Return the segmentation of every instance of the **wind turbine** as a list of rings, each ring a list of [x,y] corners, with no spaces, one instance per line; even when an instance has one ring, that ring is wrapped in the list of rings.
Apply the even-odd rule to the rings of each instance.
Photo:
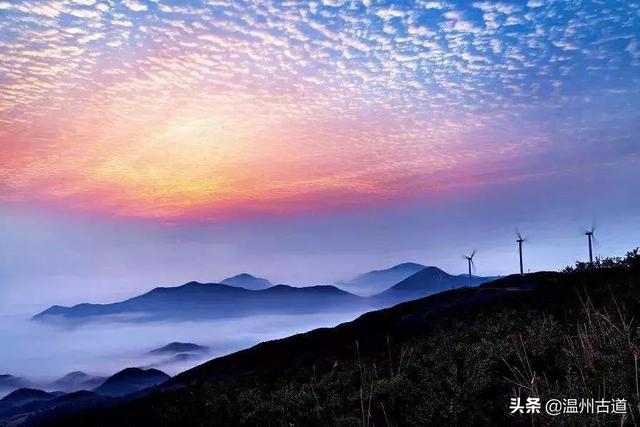
[[[464,258],[467,259],[468,263],[468,273],[469,287],[471,287],[472,277],[472,266],[475,270],[475,265],[473,261],[473,258],[478,250],[474,249],[471,254],[472,255],[466,256],[468,255],[463,255]]]
[[[593,263],[593,257],[592,242],[596,241],[594,234],[596,228],[595,221],[592,224],[591,228],[585,231],[585,235],[586,235],[588,239],[589,257],[589,262],[592,267]]]
[[[526,241],[527,241],[527,239],[522,237],[521,233],[520,232],[516,230],[516,232],[518,239],[515,241],[518,243],[519,249],[519,253],[520,273],[522,275],[524,275],[523,265],[522,248],[522,243]]]

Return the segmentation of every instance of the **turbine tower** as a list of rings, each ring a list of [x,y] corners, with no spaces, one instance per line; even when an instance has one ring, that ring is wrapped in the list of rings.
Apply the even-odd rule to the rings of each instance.
[[[590,229],[585,231],[585,235],[586,235],[588,239],[589,259],[590,266],[593,266],[593,254],[592,245],[593,241],[595,241],[594,233],[596,228],[595,224],[595,220]]]
[[[471,254],[472,255],[466,256],[468,255],[463,255],[463,256],[468,262],[468,286],[471,287],[472,277],[472,266],[475,270],[475,265],[473,261],[473,258],[478,250],[474,249]]]
[[[523,264],[522,247],[523,241],[524,243],[527,239],[522,237],[521,233],[518,231],[516,231],[517,237],[519,238],[515,241],[518,243],[519,249],[519,256],[520,274],[524,276]]]

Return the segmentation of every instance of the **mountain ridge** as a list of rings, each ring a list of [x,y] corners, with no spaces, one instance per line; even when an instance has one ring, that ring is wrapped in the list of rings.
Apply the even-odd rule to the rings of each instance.
[[[203,283],[192,281],[176,287],[157,287],[143,294],[118,302],[103,304],[82,303],[67,307],[55,305],[33,316],[32,319],[37,321],[58,320],[85,321],[97,318],[109,318],[114,315],[114,320],[141,321],[172,319],[187,319],[233,317],[264,313],[297,313],[316,312],[353,307],[362,302],[362,298],[331,285],[322,285],[298,288],[286,285],[277,285],[265,289],[255,290],[215,283]]]
[[[402,263],[387,269],[368,272],[357,277],[365,283],[369,292],[376,286],[386,286],[382,292],[364,297],[355,294],[344,288],[349,286],[323,285],[297,287],[279,284],[260,289],[249,289],[239,286],[220,283],[205,283],[191,281],[178,286],[160,286],[128,299],[111,303],[97,304],[84,302],[70,306],[54,305],[31,317],[37,321],[60,321],[83,322],[98,319],[133,322],[168,320],[234,317],[258,314],[273,314],[315,313],[328,311],[370,308],[379,308],[447,289],[466,285],[469,278],[465,275],[451,275],[436,267],[413,263]],[[472,286],[495,279],[495,277],[472,276]],[[243,272],[233,278],[264,280]],[[403,279],[386,288],[388,280],[403,277]],[[372,286],[371,277],[378,281]]]

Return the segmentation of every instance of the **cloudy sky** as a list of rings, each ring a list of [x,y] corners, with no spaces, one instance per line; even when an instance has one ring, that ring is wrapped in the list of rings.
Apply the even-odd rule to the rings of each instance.
[[[0,1],[0,305],[64,303],[129,295],[152,286],[196,279],[212,281],[245,269],[275,280],[305,284],[334,280],[368,269],[408,260],[459,270],[460,254],[477,246],[479,273],[506,274],[515,269],[513,231],[518,226],[530,235],[529,269],[557,268],[585,255],[580,229],[596,218],[601,227],[599,254],[616,254],[640,244],[638,187],[640,183],[640,1],[529,0],[528,2],[328,0],[318,2],[217,0],[183,1],[151,0]]]

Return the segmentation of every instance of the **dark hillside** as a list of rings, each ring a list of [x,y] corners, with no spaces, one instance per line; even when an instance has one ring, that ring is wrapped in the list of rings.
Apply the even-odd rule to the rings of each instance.
[[[32,422],[48,420],[50,425],[261,425],[297,425],[301,426],[348,425],[394,426],[417,425],[542,425],[625,424],[639,419],[636,369],[640,346],[636,319],[640,318],[640,256],[637,251],[592,270],[579,265],[562,273],[543,272],[503,278],[479,287],[453,290],[364,315],[350,323],[266,343],[206,363],[171,379],[151,394],[106,410],[100,409],[61,419],[50,413]],[[509,415],[509,399],[514,396],[549,398],[627,398],[630,412],[624,419],[614,414],[545,416]]]

